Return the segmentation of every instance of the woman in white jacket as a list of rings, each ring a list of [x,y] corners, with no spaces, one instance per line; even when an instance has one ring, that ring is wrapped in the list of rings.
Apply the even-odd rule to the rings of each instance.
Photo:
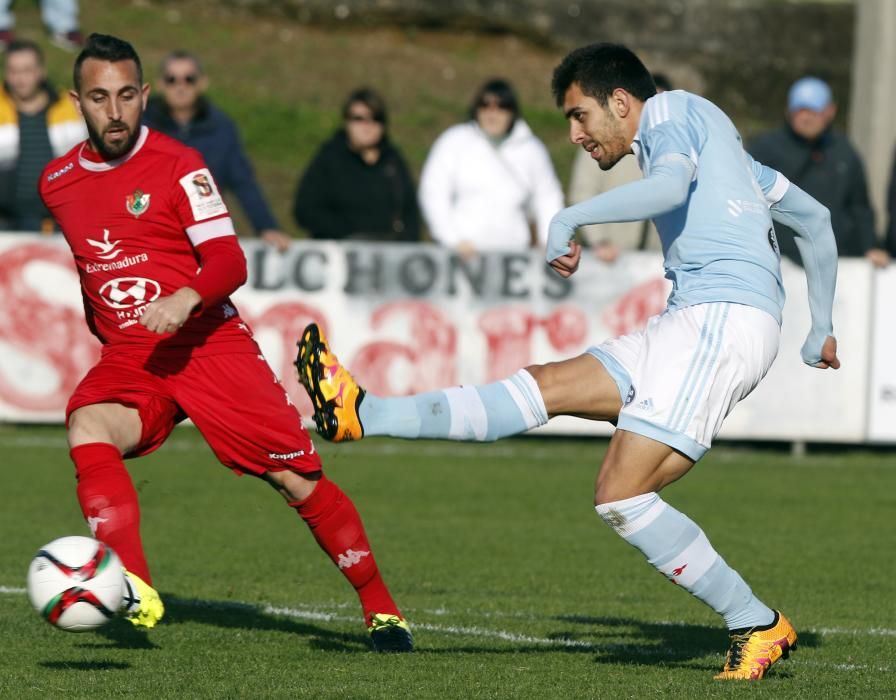
[[[494,79],[485,83],[475,95],[470,111],[470,121],[450,127],[434,143],[422,170],[420,186],[420,203],[433,239],[442,245],[455,248],[464,255],[491,250],[516,251],[528,249],[535,243],[542,248],[547,240],[548,224],[553,216],[564,204],[562,190],[546,148],[520,116],[518,101],[511,85],[503,79]]]

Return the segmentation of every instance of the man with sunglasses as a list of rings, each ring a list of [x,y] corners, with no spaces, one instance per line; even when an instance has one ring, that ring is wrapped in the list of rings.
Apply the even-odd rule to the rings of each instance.
[[[235,123],[223,112],[212,104],[205,95],[208,80],[197,57],[189,52],[178,50],[168,54],[162,61],[157,87],[161,96],[150,98],[144,117],[144,124],[199,150],[219,186],[225,191],[233,192],[259,237],[280,251],[286,250],[293,239],[281,230],[255,178],[252,166],[245,153]]]

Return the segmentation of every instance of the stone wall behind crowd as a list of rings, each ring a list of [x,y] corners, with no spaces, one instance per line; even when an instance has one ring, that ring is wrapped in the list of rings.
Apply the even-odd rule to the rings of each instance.
[[[731,113],[746,121],[767,119],[767,104],[784,104],[787,88],[794,79],[811,72],[831,82],[843,115],[847,114],[853,42],[854,8],[851,2],[787,2],[783,0],[560,0],[223,0],[224,2],[262,14],[286,16],[302,22],[328,26],[363,25],[373,26],[392,25],[518,34],[550,49],[565,49],[593,41],[608,40],[625,43],[637,51],[652,70],[667,72],[680,86],[705,94]]]

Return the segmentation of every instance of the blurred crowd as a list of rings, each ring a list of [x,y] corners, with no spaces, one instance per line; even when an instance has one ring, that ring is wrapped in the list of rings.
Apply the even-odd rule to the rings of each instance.
[[[505,78],[492,78],[473,90],[467,113],[433,140],[417,185],[399,146],[389,135],[389,109],[382,95],[367,86],[350,91],[341,105],[341,126],[321,145],[298,179],[292,207],[294,222],[312,238],[412,242],[428,239],[468,257],[490,250],[515,251],[544,246],[551,217],[560,209],[641,177],[635,156],[626,156],[611,170],[603,172],[584,149],[577,153],[565,196],[547,148],[528,126],[515,87]],[[896,252],[896,160],[889,190],[886,235],[878,235],[861,156],[845,136],[833,126],[838,107],[829,85],[817,77],[804,76],[791,85],[780,127],[754,137],[744,146],[755,159],[779,171],[830,209],[840,256],[867,258],[874,266],[885,267]],[[2,92],[0,96],[0,230],[53,232],[55,226],[38,197],[35,182],[45,164],[87,137],[85,128],[64,90],[58,91],[48,82],[43,52],[37,43],[16,38],[10,3],[0,0],[0,45],[4,46]],[[200,150],[221,189],[231,194],[239,203],[256,236],[282,252],[294,241],[278,222],[257,180],[236,123],[207,97],[209,80],[199,56],[181,50],[168,53],[159,67],[155,90],[145,113],[145,124]],[[660,241],[650,221],[585,227],[579,234],[598,259],[610,264],[625,250],[660,250]],[[75,51],[82,44],[76,0],[42,0],[42,17],[53,43]],[[776,231],[782,254],[800,264],[792,232],[780,227]],[[658,91],[674,89],[667,75],[654,74]]]

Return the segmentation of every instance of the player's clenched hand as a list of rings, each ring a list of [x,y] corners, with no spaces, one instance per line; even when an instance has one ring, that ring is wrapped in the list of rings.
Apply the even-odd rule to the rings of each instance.
[[[832,368],[838,370],[841,364],[837,356],[837,346],[836,339],[832,336],[827,336],[821,351],[821,361],[815,364],[815,367],[823,369]]]
[[[570,252],[566,255],[562,255],[554,259],[550,262],[550,266],[563,277],[567,278],[573,274],[578,268],[582,252],[582,247],[577,241],[569,241]]]
[[[187,320],[196,306],[201,303],[201,298],[197,292],[187,286],[169,296],[160,298],[150,303],[140,318],[140,323],[150,331],[161,334],[176,332]]]

